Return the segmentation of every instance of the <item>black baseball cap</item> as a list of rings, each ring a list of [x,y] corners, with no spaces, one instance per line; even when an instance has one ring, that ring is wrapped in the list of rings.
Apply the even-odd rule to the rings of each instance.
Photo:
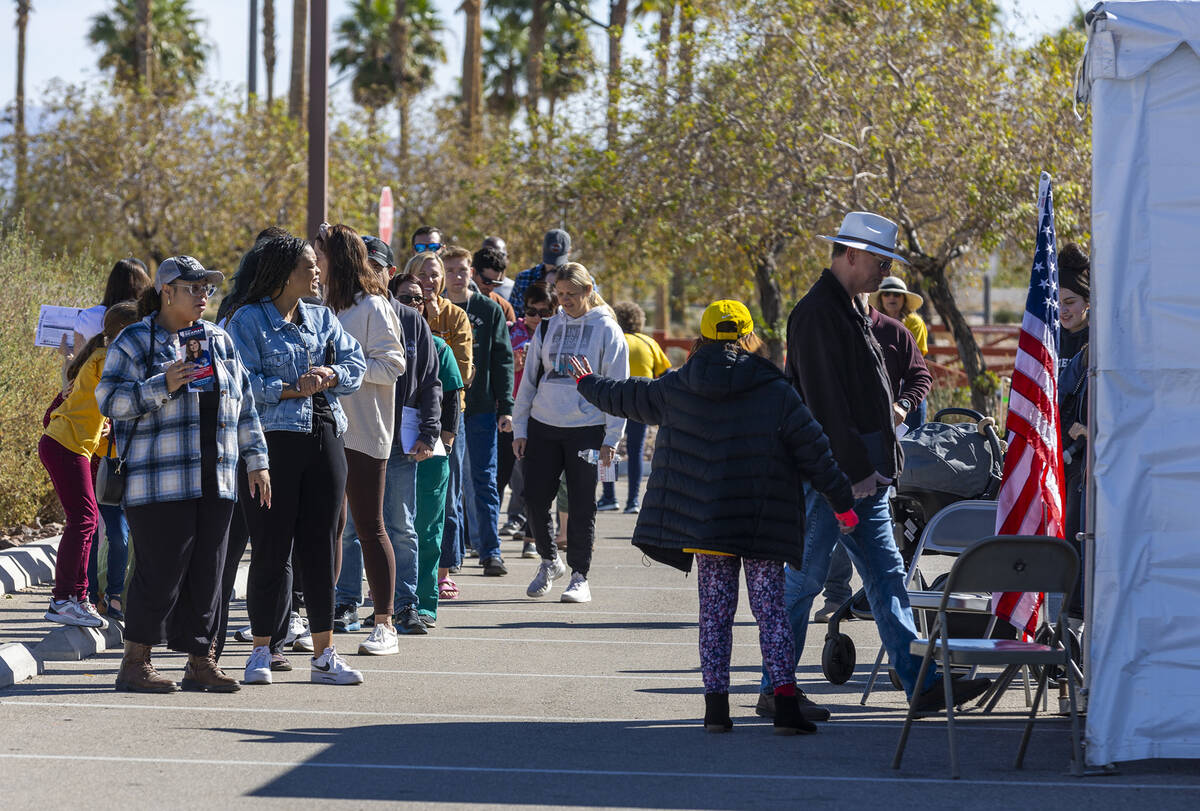
[[[366,246],[368,259],[375,261],[385,269],[395,265],[394,255],[389,245],[377,236],[369,235],[364,235],[362,238]]]
[[[563,229],[552,229],[544,235],[542,259],[543,264],[552,267],[557,267],[566,264],[571,248],[571,236]]]

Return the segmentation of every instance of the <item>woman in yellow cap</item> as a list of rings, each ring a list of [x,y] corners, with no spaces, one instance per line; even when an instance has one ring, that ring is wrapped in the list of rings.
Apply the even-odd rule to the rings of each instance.
[[[834,462],[825,434],[779,369],[753,350],[762,343],[754,335],[751,314],[741,302],[722,299],[707,307],[693,354],[680,369],[657,379],[613,380],[593,375],[586,359],[572,358],[580,396],[606,413],[659,426],[649,480],[632,542],[649,557],[687,572],[695,560],[698,572],[700,650],[705,693],[705,730],[722,733],[732,728],[728,699],[732,627],[737,601],[739,569],[744,567],[751,606],[759,626],[760,644],[776,695],[775,733],[781,734],[814,733],[817,727],[802,717],[795,681],[792,637],[784,602],[784,562],[800,565],[805,515],[801,484],[805,478],[829,498],[845,530],[856,524],[850,482]]]

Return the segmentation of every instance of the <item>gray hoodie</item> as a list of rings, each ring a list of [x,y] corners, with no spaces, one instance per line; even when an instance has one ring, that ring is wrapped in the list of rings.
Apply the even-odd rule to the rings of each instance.
[[[554,427],[580,427],[603,424],[605,428],[604,444],[616,447],[624,430],[625,420],[602,412],[579,395],[569,361],[571,355],[586,357],[597,375],[620,380],[628,377],[628,349],[623,333],[606,305],[588,311],[578,318],[571,318],[561,309],[548,321],[544,341],[540,329],[536,330],[529,344],[526,363],[514,410],[514,439],[527,438],[529,418]]]

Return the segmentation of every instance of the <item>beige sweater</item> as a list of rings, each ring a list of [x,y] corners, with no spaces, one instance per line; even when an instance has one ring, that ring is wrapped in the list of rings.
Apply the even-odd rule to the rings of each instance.
[[[386,459],[390,456],[395,420],[395,385],[397,378],[406,371],[406,358],[402,327],[394,309],[386,298],[375,295],[363,295],[358,298],[353,306],[337,314],[342,327],[361,344],[367,367],[361,387],[353,395],[338,398],[347,416],[348,426],[343,438],[346,449],[357,451],[376,459]]]

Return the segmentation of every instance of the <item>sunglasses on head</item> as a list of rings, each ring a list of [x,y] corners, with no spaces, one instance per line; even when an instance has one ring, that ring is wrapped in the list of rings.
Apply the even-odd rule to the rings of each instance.
[[[542,318],[548,318],[553,316],[553,312],[550,308],[545,309],[527,308],[526,313],[530,315]]]
[[[431,252],[439,252],[443,247],[443,243],[437,242],[430,242],[428,243],[414,243],[414,249],[416,253]]]
[[[401,303],[409,305],[423,303],[424,297],[420,295],[401,294],[396,297]]]

